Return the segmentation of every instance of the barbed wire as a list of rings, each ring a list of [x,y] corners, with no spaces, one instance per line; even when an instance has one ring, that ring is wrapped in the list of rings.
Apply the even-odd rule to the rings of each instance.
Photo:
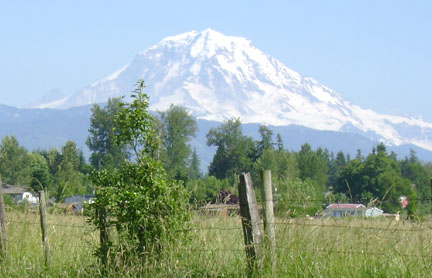
[[[332,228],[355,229],[367,230],[380,231],[403,232],[419,232],[432,231],[432,226],[418,225],[420,226],[408,229],[404,228],[384,227],[379,227],[351,225],[346,225],[338,223],[336,224],[310,223],[294,221],[290,221],[288,222],[277,222],[269,223],[278,226],[289,226],[293,227],[298,226],[309,227]],[[243,230],[242,226],[235,227],[193,227],[185,229],[180,229],[174,230],[177,232],[183,232],[202,231],[209,230],[224,231]],[[97,231],[96,227],[88,225],[71,225],[63,224],[49,223],[48,226],[58,227],[77,228],[90,230]],[[5,223],[16,223],[21,224],[40,225],[40,222],[34,222],[18,221],[10,220]],[[260,225],[264,225],[261,222]]]
[[[95,229],[97,228],[89,225],[71,225],[65,224],[51,223],[47,223],[47,225],[52,226],[65,227],[76,228],[91,229]],[[24,224],[37,225],[41,225],[41,223],[40,222],[22,221],[10,220],[6,220],[6,223],[15,223]]]

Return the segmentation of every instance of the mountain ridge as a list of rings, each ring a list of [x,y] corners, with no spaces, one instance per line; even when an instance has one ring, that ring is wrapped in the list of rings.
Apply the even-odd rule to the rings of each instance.
[[[85,143],[86,139],[89,134],[88,130],[90,126],[91,106],[84,106],[65,109],[23,109],[4,105],[0,105],[0,137],[15,135],[21,145],[30,151],[40,149],[47,150],[54,147],[60,150],[67,140],[73,140],[88,159],[90,152]],[[334,153],[341,151],[354,157],[358,149],[366,156],[379,143],[360,134],[331,131],[321,131],[298,125],[280,126],[269,126],[275,135],[279,133],[283,140],[285,149],[292,151],[299,151],[302,144],[309,143],[314,150],[320,147],[325,148]],[[205,174],[217,148],[206,145],[206,135],[210,129],[219,126],[221,122],[197,119],[198,129],[196,136],[191,140],[191,147],[196,149],[201,161],[201,169]],[[432,152],[413,145],[405,144],[400,146],[389,146],[388,151],[394,151],[400,159],[409,156],[411,149],[416,151],[418,158],[424,161],[432,161]],[[259,140],[259,124],[241,124],[244,135],[251,137],[255,140]]]

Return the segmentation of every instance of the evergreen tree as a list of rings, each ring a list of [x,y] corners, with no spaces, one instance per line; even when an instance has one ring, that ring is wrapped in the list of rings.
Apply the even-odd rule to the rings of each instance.
[[[261,140],[257,142],[257,156],[260,157],[266,149],[267,150],[273,150],[273,143],[272,139],[273,133],[268,127],[264,125],[260,125],[259,128],[258,132],[259,132],[261,139]]]
[[[329,165],[329,174],[328,185],[332,187],[336,181],[341,172],[347,164],[347,158],[343,152],[339,151],[336,156],[336,158],[330,160]]]
[[[84,175],[80,171],[82,161],[80,157],[81,157],[81,151],[77,147],[75,142],[71,141],[67,141],[64,147],[62,147],[61,158],[60,162],[58,166],[56,181],[57,185],[56,192],[56,198],[59,200],[63,199],[64,197],[79,194],[86,194],[86,189],[84,183]]]
[[[189,171],[188,180],[195,180],[201,178],[202,176],[200,169],[200,165],[201,163],[198,155],[196,151],[196,149],[194,149],[191,155],[191,157],[189,161]]]
[[[281,136],[278,132],[277,137],[277,150],[279,151],[283,151],[284,149],[283,141]]]

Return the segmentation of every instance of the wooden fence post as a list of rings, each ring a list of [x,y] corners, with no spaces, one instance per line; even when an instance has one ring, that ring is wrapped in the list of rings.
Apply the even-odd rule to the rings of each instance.
[[[2,258],[6,257],[7,251],[7,237],[6,218],[5,207],[3,195],[2,180],[0,175],[0,223],[1,227],[0,244],[1,244],[0,249],[0,258]]]
[[[262,249],[261,245],[263,237],[260,226],[260,221],[257,203],[252,181],[249,173],[243,173],[239,178],[239,183],[238,187],[240,203],[240,213],[242,221],[243,233],[244,237],[246,254],[248,262],[249,272],[249,276],[252,276],[254,271],[262,269]]]
[[[272,275],[274,275],[276,268],[276,253],[275,246],[276,248],[275,235],[274,210],[273,209],[273,198],[272,185],[271,170],[266,170],[261,173],[262,183],[263,184],[262,189],[262,197],[264,205],[264,223],[265,237],[264,237],[268,253],[268,258],[271,262],[272,271]]]
[[[97,212],[98,213],[100,229],[100,252],[102,264],[103,264],[106,268],[108,264],[109,250],[109,235],[107,221],[107,214],[105,209],[103,209],[99,208]]]
[[[50,251],[47,232],[47,228],[46,209],[46,202],[45,193],[42,189],[40,192],[39,190],[39,203],[40,217],[41,225],[42,241],[44,248],[44,258],[45,266],[49,266],[49,257]]]

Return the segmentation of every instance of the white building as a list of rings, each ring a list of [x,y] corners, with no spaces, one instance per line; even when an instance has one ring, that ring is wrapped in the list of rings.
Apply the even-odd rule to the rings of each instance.
[[[383,214],[383,210],[379,209],[375,207],[369,207],[371,208],[367,208],[365,212],[365,216],[368,217],[373,217],[382,216]]]

